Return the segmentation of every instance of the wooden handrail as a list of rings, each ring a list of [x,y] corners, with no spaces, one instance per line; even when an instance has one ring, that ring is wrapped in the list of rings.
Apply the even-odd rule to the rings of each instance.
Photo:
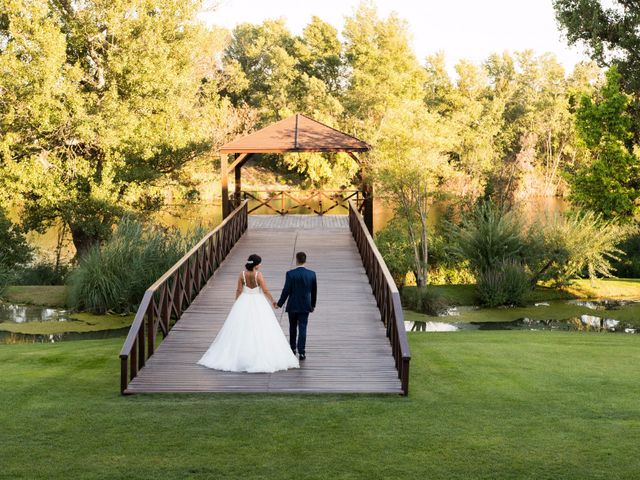
[[[291,213],[294,209],[303,208],[319,215],[325,214],[339,206],[348,209],[347,202],[354,197],[358,202],[362,202],[362,192],[359,190],[347,190],[343,189],[325,190],[316,189],[305,191],[297,190],[275,189],[267,190],[247,190],[243,191],[244,198],[255,200],[259,204],[250,208],[249,213],[252,213],[262,207],[266,207],[276,213],[283,215]],[[295,204],[290,207],[285,207],[286,199]],[[279,202],[279,208],[270,204],[275,201]],[[304,194],[304,198],[299,198],[293,194]],[[315,200],[317,205],[310,204]],[[261,194],[266,195],[266,199],[262,197]],[[326,200],[323,204],[323,199]]]
[[[403,312],[398,289],[389,271],[368,230],[355,202],[349,200],[349,226],[355,240],[374,294],[381,315],[381,319],[386,328],[387,335],[390,341],[395,362],[401,382],[403,394],[407,396],[409,385],[409,368],[411,356],[404,323]]]
[[[247,229],[248,223],[248,201],[244,200],[219,226],[209,233],[146,290],[120,353],[121,371],[121,393],[125,394],[128,385],[155,350],[158,328],[162,331],[164,339],[171,328],[171,318],[179,320],[183,312],[190,304]]]

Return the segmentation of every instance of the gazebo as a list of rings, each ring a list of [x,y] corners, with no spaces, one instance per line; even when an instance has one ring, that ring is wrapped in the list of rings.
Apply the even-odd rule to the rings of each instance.
[[[370,232],[373,232],[373,191],[372,186],[362,171],[362,164],[355,152],[365,152],[370,150],[370,145],[352,136],[328,126],[302,114],[299,113],[272,124],[248,135],[234,140],[222,146],[219,150],[221,161],[221,182],[223,218],[227,217],[234,207],[239,204],[242,195],[241,176],[241,168],[254,154],[267,153],[274,153],[281,154],[293,152],[301,153],[312,152],[346,152],[361,165],[358,177],[361,183],[360,188],[363,200],[362,209],[365,223]],[[228,184],[228,176],[233,169],[235,178],[235,190],[233,199],[229,197]],[[229,155],[233,155],[230,162]]]

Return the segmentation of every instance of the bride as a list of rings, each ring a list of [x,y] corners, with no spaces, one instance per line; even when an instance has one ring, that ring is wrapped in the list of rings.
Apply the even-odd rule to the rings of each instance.
[[[274,301],[260,271],[261,257],[255,254],[251,254],[245,266],[246,271],[239,273],[236,294],[236,300],[230,311],[224,324],[210,347],[197,363],[209,368],[237,372],[271,372],[299,367],[299,361],[293,353],[272,309]]]

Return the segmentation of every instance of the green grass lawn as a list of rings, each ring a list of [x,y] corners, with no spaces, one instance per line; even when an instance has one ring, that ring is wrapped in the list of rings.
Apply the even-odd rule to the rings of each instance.
[[[640,442],[640,336],[608,334],[549,332],[459,332],[435,334],[411,334],[412,363],[410,396],[198,395],[146,395],[122,397],[118,394],[119,370],[117,356],[122,339],[0,347],[0,447],[0,479],[227,479],[581,479],[637,479],[640,465],[637,447]]]
[[[580,279],[572,281],[568,287],[560,288],[550,288],[539,286],[529,293],[527,297],[527,302],[536,302],[567,299],[640,299],[640,279],[615,279],[597,279],[592,281],[587,279]],[[440,294],[450,305],[474,305],[478,302],[474,291],[475,285],[431,285],[427,287]],[[416,287],[403,287],[409,289]]]
[[[64,307],[66,303],[66,287],[63,285],[38,285],[34,286],[9,286],[2,296],[2,299],[8,302],[13,303],[34,305],[52,307]]]

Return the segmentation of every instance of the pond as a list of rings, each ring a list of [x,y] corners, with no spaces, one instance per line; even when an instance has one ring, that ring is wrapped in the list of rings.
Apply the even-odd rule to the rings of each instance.
[[[67,310],[53,308],[15,304],[0,302],[0,323],[5,322],[24,323],[28,322],[59,321],[73,321]]]
[[[130,328],[122,328],[120,329],[104,330],[100,331],[79,333],[75,332],[71,332],[52,334],[25,334],[2,331],[0,331],[0,345],[46,343],[56,343],[61,341],[84,340],[116,338],[124,338],[127,334]]]
[[[640,333],[640,301],[602,300],[556,300],[558,301],[542,302],[526,307],[505,308],[453,307],[437,317],[407,312],[405,325],[406,331],[423,332],[438,332],[468,330],[554,330],[577,331],[618,332],[631,334]]]
[[[110,315],[100,315],[92,316],[88,314],[77,315],[63,309],[0,302],[0,344],[31,343],[52,343],[60,341],[118,337],[126,335],[132,316]]]

